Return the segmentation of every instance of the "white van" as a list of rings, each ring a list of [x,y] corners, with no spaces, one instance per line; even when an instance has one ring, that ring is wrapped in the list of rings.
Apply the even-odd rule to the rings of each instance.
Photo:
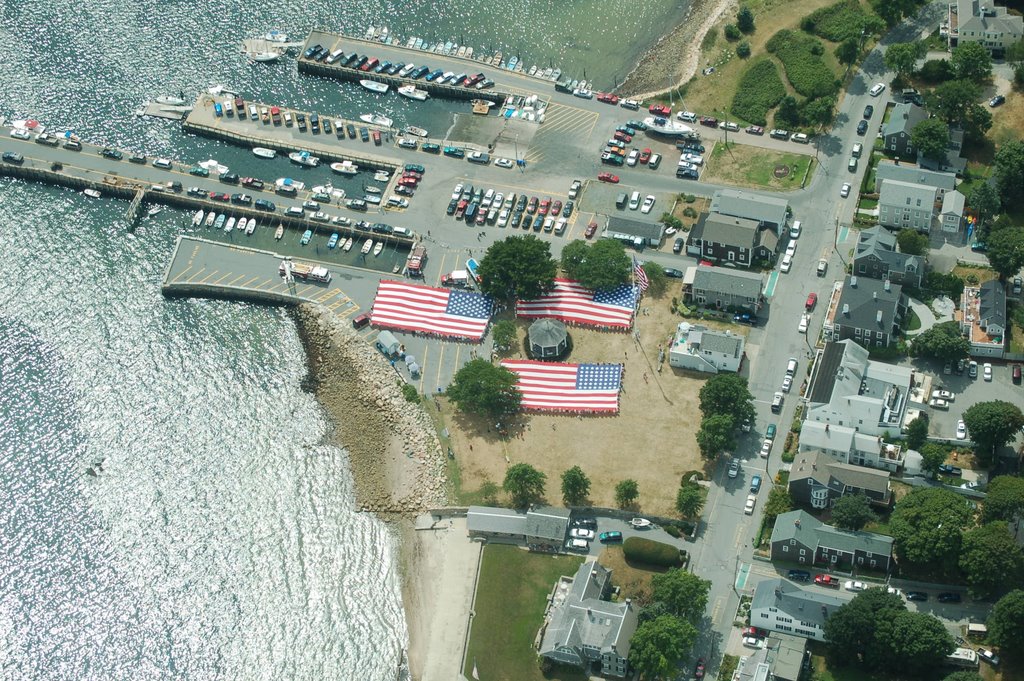
[[[853,157],[858,158],[862,155],[862,144],[858,142],[853,145],[852,152]]]
[[[412,230],[408,228],[402,227],[394,227],[393,233],[395,236],[406,237],[412,237]]]
[[[640,203],[640,195],[639,191],[634,191],[631,195],[629,201],[629,210],[638,210]]]
[[[258,117],[258,110],[256,106],[251,103],[248,107],[248,114],[250,119],[256,120]]]
[[[789,376],[795,376],[798,366],[798,360],[795,358],[790,358],[787,365],[786,374]]]
[[[801,232],[801,221],[795,220],[790,228],[790,238],[794,240],[799,239]]]

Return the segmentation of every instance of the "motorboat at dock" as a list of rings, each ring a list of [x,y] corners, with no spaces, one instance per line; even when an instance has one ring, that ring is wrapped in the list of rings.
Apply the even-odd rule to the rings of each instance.
[[[256,147],[252,149],[254,155],[260,158],[269,159],[274,159],[277,153],[275,150],[261,147]]]
[[[363,114],[359,116],[360,120],[368,124],[389,128],[393,126],[393,119],[378,113],[372,114]]]
[[[283,223],[280,223],[276,231],[274,236],[275,240],[279,240],[283,238],[285,229]]]
[[[424,101],[429,98],[429,94],[427,91],[417,88],[413,85],[406,85],[398,88],[397,91],[400,95],[416,101]]]
[[[350,161],[345,161],[337,162],[330,164],[330,169],[334,172],[338,174],[352,176],[356,175],[359,171],[359,167]]]
[[[158,96],[155,100],[157,104],[172,106],[185,106],[186,102],[184,98],[180,96],[168,96]]]
[[[375,93],[384,94],[388,92],[390,86],[387,84],[372,80],[366,79],[359,80],[361,86],[370,91]]]
[[[308,151],[298,151],[297,152],[293,152],[288,155],[290,161],[298,165],[306,167],[315,167],[319,165],[319,158],[311,155]]]
[[[405,126],[403,133],[423,138],[428,137],[428,130],[415,126]]]

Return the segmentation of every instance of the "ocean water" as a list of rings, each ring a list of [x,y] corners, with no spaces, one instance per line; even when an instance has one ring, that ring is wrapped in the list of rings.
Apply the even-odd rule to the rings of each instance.
[[[393,536],[381,521],[353,512],[353,492],[344,452],[322,442],[330,426],[312,396],[301,391],[305,359],[293,324],[281,310],[220,301],[164,300],[158,285],[175,240],[191,217],[169,209],[128,229],[124,202],[86,199],[76,192],[0,178],[0,563],[0,679],[395,679],[406,641]],[[85,0],[63,4],[8,2],[0,6],[6,36],[0,45],[3,118],[32,117],[95,141],[193,162],[213,157],[241,173],[268,178],[301,172],[283,161],[261,162],[242,149],[184,135],[174,123],[137,119],[132,112],[144,99],[184,91],[189,97],[213,84],[225,84],[250,97],[351,117],[375,109],[435,131],[450,125],[454,105],[436,101],[420,106],[392,97],[384,101],[349,85],[297,75],[293,63],[251,67],[239,56],[239,41],[278,27],[300,38],[309,27],[356,30],[385,19],[391,30],[519,53],[530,63],[552,63],[605,87],[623,77],[659,32],[686,11],[674,0],[627,3],[622,0],[531,0],[499,5],[472,0],[414,3],[373,2],[329,3],[182,2]],[[328,179],[329,171],[319,169],[301,177],[312,185]]]

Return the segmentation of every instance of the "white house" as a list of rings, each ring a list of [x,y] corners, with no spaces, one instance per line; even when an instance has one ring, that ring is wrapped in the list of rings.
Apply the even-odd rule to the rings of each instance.
[[[820,641],[824,641],[824,624],[828,617],[852,599],[839,591],[834,594],[805,590],[788,581],[781,579],[771,579],[760,582],[756,588],[751,605],[750,618],[750,625],[773,632],[782,632]]]
[[[744,353],[745,341],[744,337],[728,332],[715,331],[703,326],[682,322],[678,326],[669,354],[669,363],[672,367],[709,373],[717,373],[721,371],[737,372],[740,368]]]
[[[905,453],[901,446],[884,442],[883,437],[864,434],[849,426],[837,426],[808,420],[803,422],[799,436],[798,451],[803,452],[818,450],[840,462],[897,472],[903,467]],[[893,437],[899,433],[901,429],[897,428],[892,431]]]
[[[884,180],[881,184],[878,203],[879,223],[888,228],[910,228],[929,233],[936,214],[937,189],[931,186],[894,180]]]
[[[1024,38],[1024,21],[1021,16],[1009,14],[1006,8],[995,6],[993,0],[958,0],[949,5],[948,20],[948,41],[951,49],[965,42],[978,42],[988,50],[995,59],[1003,57],[1007,48]]]

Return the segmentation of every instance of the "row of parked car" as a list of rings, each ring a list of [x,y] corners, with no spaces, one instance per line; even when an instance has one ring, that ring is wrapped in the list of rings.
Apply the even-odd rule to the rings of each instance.
[[[562,235],[565,231],[569,220],[575,209],[575,202],[572,198],[564,202],[547,198],[529,197],[525,194],[510,193],[506,195],[492,188],[476,187],[470,184],[459,183],[454,189],[445,213],[469,224],[528,229]]]
[[[475,74],[459,74],[444,72],[442,68],[432,70],[427,66],[416,66],[415,64],[395,63],[367,55],[360,55],[355,52],[346,52],[340,48],[329,50],[320,44],[316,44],[307,49],[302,55],[304,59],[359,71],[365,73],[373,73],[394,76],[416,80],[422,78],[426,81],[436,84],[446,84],[451,86],[472,87],[482,90],[493,86],[494,82],[481,73]]]

